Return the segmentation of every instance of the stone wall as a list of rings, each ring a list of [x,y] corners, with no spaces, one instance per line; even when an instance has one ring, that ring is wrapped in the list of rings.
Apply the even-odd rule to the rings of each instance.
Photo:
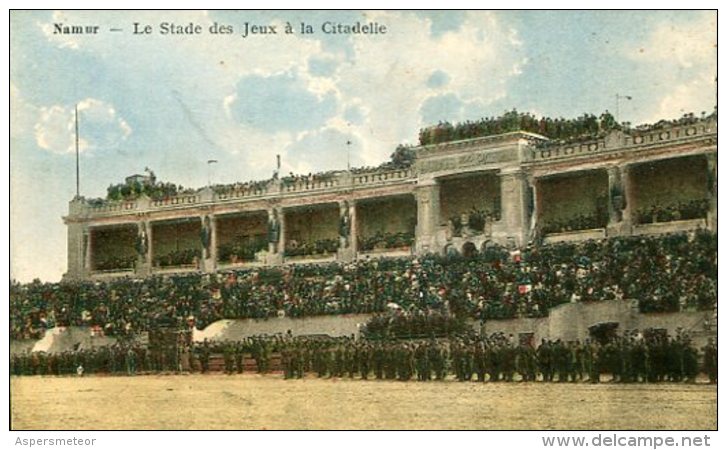
[[[211,324],[203,330],[194,330],[194,341],[202,341],[206,338],[212,340],[237,340],[251,336],[265,334],[283,334],[290,330],[294,336],[325,334],[331,336],[343,336],[358,335],[359,326],[367,322],[371,316],[370,314],[353,314],[349,315],[333,315],[296,318],[270,318],[266,320],[245,319],[233,320],[221,320]]]
[[[550,316],[543,318],[528,318],[487,321],[482,328],[483,332],[488,335],[497,332],[502,332],[516,336],[520,333],[533,333],[536,343],[542,339],[583,340],[589,336],[589,327],[601,323],[614,322],[619,324],[617,331],[622,332],[626,330],[643,330],[649,328],[664,328],[673,336],[678,328],[683,328],[691,333],[696,346],[701,347],[706,343],[707,338],[716,336],[716,330],[705,330],[704,322],[712,316],[712,312],[696,311],[669,313],[657,313],[641,314],[631,301],[606,301],[593,303],[572,303],[561,305],[550,310]]]

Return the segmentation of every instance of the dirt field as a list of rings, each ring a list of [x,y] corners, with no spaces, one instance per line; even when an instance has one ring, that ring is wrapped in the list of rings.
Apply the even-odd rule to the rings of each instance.
[[[275,375],[263,377],[251,373],[240,376],[212,375],[60,378],[50,377],[11,377],[11,411],[12,429],[369,429],[716,429],[716,387],[707,385],[653,385],[505,383],[490,384],[447,382],[418,383],[414,382],[303,379],[288,382]]]

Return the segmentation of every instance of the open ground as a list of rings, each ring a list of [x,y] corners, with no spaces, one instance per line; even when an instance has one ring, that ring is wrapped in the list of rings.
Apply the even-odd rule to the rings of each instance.
[[[108,429],[201,430],[245,429],[470,429],[491,430],[514,429],[542,430],[561,429],[717,429],[717,386],[702,384],[626,384],[490,383],[367,381],[308,377],[300,380],[283,380],[281,376],[248,374],[231,376],[197,375],[151,375],[131,377],[11,377],[11,425],[14,430],[44,429],[104,430]]]

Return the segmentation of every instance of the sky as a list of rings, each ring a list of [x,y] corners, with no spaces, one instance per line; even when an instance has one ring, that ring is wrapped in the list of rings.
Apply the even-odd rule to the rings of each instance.
[[[687,112],[711,112],[716,104],[717,41],[716,12],[664,11],[460,11],[442,12],[420,11],[304,11],[140,11],[12,11],[10,18],[10,225],[11,279],[58,281],[66,269],[66,229],[62,220],[75,193],[74,106],[79,107],[81,194],[88,198],[105,196],[107,187],[150,167],[160,180],[192,187],[221,183],[269,178],[275,166],[275,155],[281,155],[283,173],[305,173],[346,168],[348,159],[352,166],[374,166],[386,161],[398,144],[416,144],[419,128],[442,121],[476,120],[514,109],[548,116],[574,118],[582,114],[616,110],[616,95],[632,97],[619,101],[619,120],[638,124],[679,117]],[[385,35],[324,34],[320,28],[324,22],[347,24],[375,22],[386,27]],[[201,35],[160,34],[162,23],[201,25]],[[54,24],[99,26],[99,34],[55,34]],[[277,34],[241,35],[245,23],[276,27]],[[233,35],[212,34],[208,31],[214,24],[233,27]],[[153,26],[150,35],[133,35],[134,23]],[[300,34],[301,21],[312,26],[313,34]],[[287,22],[293,26],[293,33],[284,33]],[[208,167],[210,158],[220,162]]]

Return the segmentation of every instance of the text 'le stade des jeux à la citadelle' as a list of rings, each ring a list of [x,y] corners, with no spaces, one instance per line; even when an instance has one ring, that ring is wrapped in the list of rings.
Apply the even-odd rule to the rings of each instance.
[[[157,24],[151,24],[140,22],[132,22],[124,26],[116,27],[88,24],[53,23],[53,34],[62,35],[99,35],[105,32],[116,33],[129,33],[136,36],[140,36],[156,34],[166,36],[190,36],[207,34],[212,35],[238,35],[244,38],[259,36],[280,36],[302,34],[307,35],[319,33],[330,35],[385,35],[389,30],[387,26],[378,22],[366,22],[340,23],[332,21],[325,21],[316,25],[304,22],[277,22],[270,24],[257,24],[249,22],[245,22],[238,26],[216,22],[205,25],[193,22],[180,23],[170,22],[161,22]]]

